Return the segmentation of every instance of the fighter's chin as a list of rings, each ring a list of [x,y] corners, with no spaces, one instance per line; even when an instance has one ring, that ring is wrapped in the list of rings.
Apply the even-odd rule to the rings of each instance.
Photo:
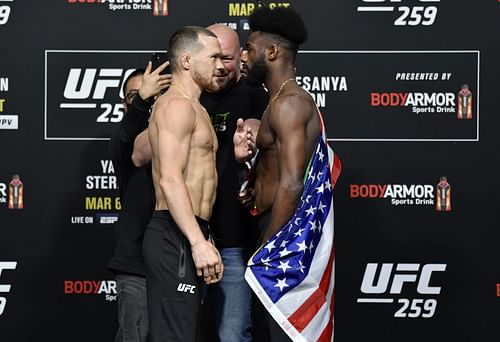
[[[223,75],[225,76],[219,75],[213,76],[212,83],[209,88],[207,88],[208,91],[213,92],[221,91],[225,91],[229,85],[231,81],[231,80],[228,75]]]
[[[221,90],[224,84],[219,82],[218,82],[214,79],[213,81],[208,84],[205,88],[205,90],[211,93],[215,93]]]

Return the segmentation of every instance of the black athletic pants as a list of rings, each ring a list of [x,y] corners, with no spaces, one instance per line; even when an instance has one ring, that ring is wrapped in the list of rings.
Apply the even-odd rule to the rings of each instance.
[[[143,253],[146,270],[148,307],[150,326],[150,342],[173,342],[177,341],[188,342],[199,342],[200,308],[205,290],[205,286],[202,277],[197,277],[189,243],[176,224],[169,212],[165,211],[154,211],[145,233],[143,243]],[[196,218],[205,238],[209,239],[209,230],[208,223],[202,219]]]

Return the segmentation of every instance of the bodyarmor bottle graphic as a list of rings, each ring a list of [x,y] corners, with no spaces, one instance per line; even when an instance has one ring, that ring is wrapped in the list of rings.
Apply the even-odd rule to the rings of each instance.
[[[441,177],[439,182],[436,187],[436,211],[451,211],[451,187],[449,183],[447,181],[447,177]]]
[[[471,93],[467,84],[464,84],[458,94],[458,101],[457,118],[460,119],[472,119],[472,93]]]
[[[153,9],[153,15],[156,16],[168,16],[168,0],[154,0]]]
[[[9,183],[8,204],[8,208],[11,209],[22,209],[23,207],[23,184],[20,179],[19,175],[13,175],[11,182]]]

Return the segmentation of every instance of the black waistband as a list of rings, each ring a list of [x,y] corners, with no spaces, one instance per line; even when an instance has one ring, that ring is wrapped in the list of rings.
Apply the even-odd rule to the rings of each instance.
[[[174,223],[176,223],[175,222],[172,216],[169,211],[170,210],[155,210],[152,215],[152,218],[162,219],[170,221]],[[196,219],[199,225],[203,227],[207,227],[209,226],[209,222],[197,216],[195,216]]]

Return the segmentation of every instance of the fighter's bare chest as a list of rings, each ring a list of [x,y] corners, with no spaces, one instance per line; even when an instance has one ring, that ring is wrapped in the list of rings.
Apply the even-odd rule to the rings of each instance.
[[[256,141],[257,147],[260,151],[266,150],[272,148],[275,144],[275,139],[274,134],[272,130],[266,117],[263,117],[261,123]]]
[[[196,117],[196,122],[193,133],[192,138],[192,145],[196,147],[213,151],[217,150],[218,146],[216,134],[207,113],[203,109],[197,110]]]

